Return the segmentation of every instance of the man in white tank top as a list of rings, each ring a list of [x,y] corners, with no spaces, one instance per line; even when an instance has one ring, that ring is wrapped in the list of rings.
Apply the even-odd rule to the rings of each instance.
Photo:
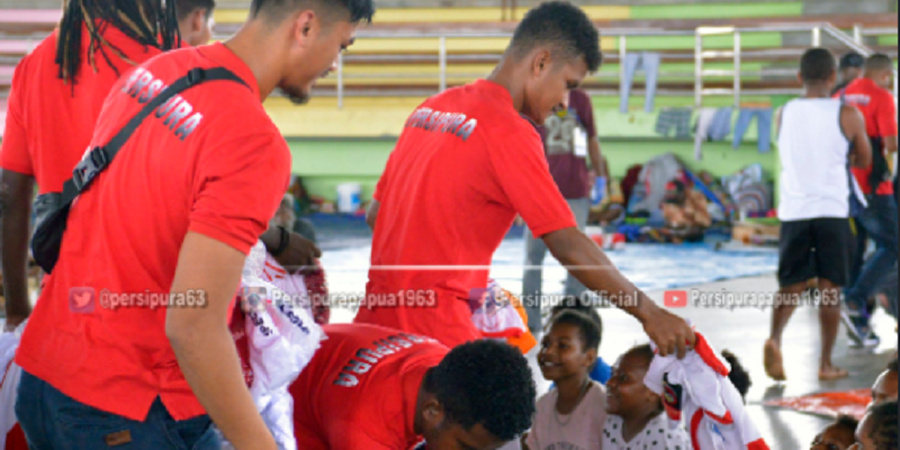
[[[837,63],[833,54],[827,49],[811,49],[803,56],[799,76],[806,89],[805,95],[788,103],[783,109],[780,119],[779,154],[781,162],[781,192],[778,214],[782,223],[778,274],[780,289],[773,315],[771,334],[765,345],[765,369],[770,378],[781,381],[785,379],[781,350],[783,331],[810,279],[818,279],[818,287],[822,294],[820,303],[821,345],[819,380],[829,380],[846,377],[848,373],[832,364],[831,357],[840,322],[840,288],[847,285],[854,242],[849,219],[852,206],[858,206],[856,193],[858,188],[849,172],[851,165],[864,168],[871,162],[871,147],[866,134],[865,120],[857,109],[830,98],[831,89],[836,85]]]

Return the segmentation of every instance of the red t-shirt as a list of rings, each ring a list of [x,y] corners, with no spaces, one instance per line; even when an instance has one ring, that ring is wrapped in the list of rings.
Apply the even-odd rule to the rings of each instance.
[[[378,308],[362,308],[356,317],[356,322],[375,324],[433,337],[449,347],[482,337],[471,321],[470,291],[487,287],[488,270],[477,268],[405,270],[386,269],[382,266],[490,266],[493,254],[510,228],[517,214],[521,215],[537,237],[576,225],[571,210],[551,177],[540,137],[534,126],[515,110],[511,96],[504,87],[489,81],[481,80],[469,85],[449,90],[428,100],[409,118],[376,189],[375,197],[381,204],[375,228],[366,300],[385,306]],[[417,303],[425,291],[426,307],[407,307],[412,296]]]
[[[870,138],[883,138],[898,136],[897,114],[893,94],[877,85],[873,80],[862,78],[854,81],[842,91],[846,103],[856,106],[864,115],[867,126],[867,133]],[[861,188],[865,194],[871,194],[872,190],[869,181],[869,177],[872,172],[872,166],[866,169],[852,168],[853,172]],[[893,185],[889,180],[880,184],[876,191],[877,195],[894,195]],[[884,152],[883,148],[872,148],[873,152]]]
[[[255,78],[248,66],[225,46],[219,45],[174,51],[151,60],[115,84],[98,120],[93,144],[105,144],[145,105],[140,102],[195,68],[226,67],[246,82],[247,86],[231,81],[212,81],[185,91],[145,120],[109,166],[73,204],[56,269],[44,289],[23,336],[16,360],[26,370],[81,403],[134,420],[143,420],[157,396],[177,421],[205,414],[181,372],[165,332],[166,308],[138,307],[150,301],[148,294],[169,294],[182,242],[188,232],[200,233],[247,253],[266,229],[289,184],[290,155],[286,142],[264,111]],[[113,294],[144,294],[132,308],[107,309],[103,291]],[[95,288],[95,301],[86,304],[69,295],[72,288]]]
[[[419,390],[427,370],[438,365],[450,350],[431,339],[376,326],[343,324],[323,326],[327,338],[310,363],[290,388],[294,403],[295,433],[299,450],[407,450],[420,440],[414,431],[413,424]]]
[[[58,78],[59,68],[55,62],[57,33],[49,36],[21,61],[14,72],[0,157],[0,165],[4,169],[35,177],[40,193],[60,192],[65,181],[71,178],[74,167],[79,162],[91,140],[95,124],[111,88],[120,76],[133,68],[133,64],[124,60],[112,49],[105,50],[112,66],[98,53],[94,59],[98,70],[95,72],[86,53],[90,40],[86,27],[82,40],[82,57],[73,96],[72,84]],[[113,26],[101,26],[103,38],[137,65],[161,53],[158,49],[141,45]]]

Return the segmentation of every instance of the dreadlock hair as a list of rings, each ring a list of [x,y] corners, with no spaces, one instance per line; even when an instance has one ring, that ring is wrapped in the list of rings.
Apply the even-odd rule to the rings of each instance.
[[[138,43],[148,47],[153,47],[165,51],[181,46],[175,0],[65,0],[63,16],[59,28],[57,47],[56,63],[59,67],[58,77],[73,86],[77,83],[78,71],[84,55],[82,48],[83,27],[87,27],[90,40],[87,53],[91,66],[96,70],[96,53],[100,54],[119,76],[118,71],[112,63],[108,54],[109,49],[128,62],[128,57],[117,47],[103,38],[106,27],[113,26]]]

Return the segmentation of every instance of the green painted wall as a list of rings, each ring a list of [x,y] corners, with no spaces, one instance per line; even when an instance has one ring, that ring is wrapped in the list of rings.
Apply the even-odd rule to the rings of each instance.
[[[312,193],[333,201],[336,197],[336,185],[346,182],[359,182],[363,187],[363,201],[369,200],[394,144],[393,140],[342,141],[338,140],[290,141],[293,157],[293,171],[303,177],[307,187]],[[746,143],[735,151],[728,142],[709,143],[704,146],[704,160],[699,162],[693,160],[694,146],[692,141],[621,140],[603,140],[603,153],[609,161],[612,175],[620,178],[631,165],[644,163],[655,156],[669,152],[675,153],[694,170],[707,170],[718,176],[732,173],[750,164],[761,163],[769,174],[774,173],[776,166],[776,153],[759,154],[754,143]]]
[[[732,3],[712,4],[708,3],[694,4],[654,5],[632,6],[631,13],[631,19],[711,19],[757,17],[774,17],[801,16],[803,12],[803,2],[761,2],[736,4]]]
[[[630,50],[691,50],[695,48],[696,41],[694,36],[667,36],[663,37],[641,36],[627,38],[626,46]],[[782,33],[758,32],[756,33],[745,33],[742,37],[742,48],[746,49],[757,48],[777,48],[782,46]],[[704,37],[704,48],[711,49],[734,48],[734,36],[726,35]],[[620,42],[616,39],[616,49]]]
[[[897,46],[898,44],[898,37],[899,36],[896,35],[892,36],[880,36],[878,39],[878,44],[882,46]]]

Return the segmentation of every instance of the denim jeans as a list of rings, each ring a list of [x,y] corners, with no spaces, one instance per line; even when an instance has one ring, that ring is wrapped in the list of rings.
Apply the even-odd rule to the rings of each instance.
[[[896,270],[898,259],[898,210],[895,197],[891,195],[867,195],[868,206],[856,220],[859,230],[875,242],[876,250],[872,255],[863,265],[856,279],[846,292],[846,303],[853,309],[872,313],[866,310],[866,304],[868,297],[875,293],[876,289],[880,286],[887,275]],[[865,246],[857,248],[857,252],[865,252]]]
[[[534,237],[530,230],[526,230],[525,238],[526,250],[526,268],[523,275],[523,294],[525,301],[525,306],[528,316],[528,325],[531,330],[538,330],[542,329],[541,314],[541,306],[537,300],[541,298],[542,290],[542,269],[533,269],[529,267],[542,266],[548,249],[542,239]],[[583,230],[586,226],[590,208],[590,199],[584,198],[582,199],[569,199],[568,203],[575,217],[578,227]],[[568,274],[565,286],[565,295],[572,296],[579,296],[588,289],[570,274]]]
[[[620,111],[624,114],[629,113],[629,100],[635,76],[639,69],[643,69],[646,74],[646,90],[645,111],[649,113],[653,112],[655,108],[655,99],[657,90],[661,61],[661,54],[644,52],[645,53],[629,53],[621,63],[624,64],[625,74],[620,83]]]
[[[740,145],[754,118],[758,118],[758,149],[760,153],[768,153],[771,149],[771,137],[773,117],[773,110],[770,108],[751,108],[749,109],[741,109],[737,123],[734,132],[733,147],[737,149]]]
[[[98,410],[72,399],[38,378],[23,372],[19,388],[15,411],[21,426],[28,440],[30,450],[97,450],[113,448],[120,450],[219,450],[220,443],[208,415],[182,421],[174,421],[158,397],[144,422],[139,422]]]

